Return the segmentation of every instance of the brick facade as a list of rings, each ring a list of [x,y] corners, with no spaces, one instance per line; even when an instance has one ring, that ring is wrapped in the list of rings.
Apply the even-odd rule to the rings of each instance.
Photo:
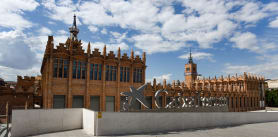
[[[42,82],[43,104],[44,108],[53,108],[53,97],[56,95],[63,95],[65,98],[65,107],[69,108],[73,108],[73,97],[78,96],[83,97],[83,108],[90,108],[91,102],[91,96],[98,96],[100,99],[100,111],[106,111],[106,96],[112,96],[115,100],[115,111],[120,111],[120,92],[127,91],[131,85],[137,87],[145,83],[146,56],[144,52],[141,60],[139,56],[134,56],[133,50],[129,58],[125,52],[122,56],[121,51],[119,47],[117,57],[112,50],[107,55],[106,47],[105,45],[101,54],[96,48],[91,53],[91,46],[89,42],[86,54],[82,48],[82,44],[80,40],[68,38],[68,39],[65,43],[61,43],[55,49],[54,47],[53,36],[49,36],[48,39],[41,69],[42,79],[41,84]],[[60,65],[62,69],[60,70]]]

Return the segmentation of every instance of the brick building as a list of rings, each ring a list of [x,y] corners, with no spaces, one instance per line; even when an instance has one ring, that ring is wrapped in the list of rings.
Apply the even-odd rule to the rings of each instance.
[[[148,83],[144,93],[149,103],[155,109],[155,100],[154,96],[156,91],[160,89],[166,89],[168,92],[168,94],[162,93],[160,97],[158,102],[164,107],[170,102],[170,97],[178,97],[180,93],[180,95],[184,97],[194,97],[199,95],[206,98],[210,97],[217,98],[223,97],[227,98],[227,102],[230,112],[250,111],[264,109],[264,105],[265,95],[264,91],[265,87],[264,77],[260,77],[250,74],[245,73],[239,76],[238,75],[232,76],[228,75],[226,78],[222,76],[218,78],[216,76],[213,78],[205,78],[199,79],[197,71],[197,64],[194,63],[190,52],[190,56],[186,65],[185,63],[185,81],[182,82],[178,81],[173,81],[172,84],[167,84],[165,79],[162,84],[160,83],[157,84],[156,79],[153,80],[153,84]]]
[[[145,83],[146,56],[144,52],[141,60],[139,56],[134,56],[133,50],[129,58],[125,52],[122,56],[120,48],[119,48],[116,56],[113,51],[107,53],[105,45],[102,52],[95,48],[92,52],[90,42],[87,46],[87,52],[83,52],[81,40],[80,41],[77,36],[79,32],[76,23],[76,17],[74,16],[73,26],[69,28],[70,32],[70,36],[65,43],[60,43],[55,49],[53,36],[49,36],[48,39],[41,68],[42,79],[41,84],[42,84],[43,104],[44,108],[70,108],[83,107],[98,111],[120,111],[120,92],[127,91],[131,85],[137,87]]]
[[[87,53],[82,48],[82,43],[77,36],[79,31],[76,25],[75,15],[73,25],[70,29],[70,36],[65,43],[60,43],[54,48],[53,36],[49,36],[47,42],[41,69],[42,78],[41,83],[41,89],[43,96],[43,108],[72,108],[83,107],[98,111],[120,111],[122,103],[125,97],[120,95],[120,92],[129,91],[129,86],[139,87],[145,83],[146,56],[143,52],[142,59],[138,56],[134,57],[133,50],[129,58],[125,52],[122,56],[120,48],[119,48],[116,56],[113,51],[107,53],[105,45],[102,52],[95,48],[92,52],[90,42],[87,46]],[[169,94],[162,93],[159,99],[160,104],[164,107],[169,103],[171,97],[175,97],[179,95],[190,97],[197,96],[196,92],[200,92],[200,95],[204,97],[213,97],[215,98],[224,97],[228,99],[229,111],[246,111],[264,109],[264,78],[245,73],[240,76],[235,76],[207,78],[199,79],[197,71],[197,64],[194,63],[190,51],[190,56],[186,65],[185,63],[185,81],[173,81],[172,84],[167,84],[165,79],[162,84],[157,84],[155,78],[152,84],[148,83],[144,93],[147,101],[152,108],[156,108],[154,95],[157,90],[166,88]],[[137,109],[145,109],[138,101],[137,103]]]
[[[3,79],[0,79],[0,115],[4,115],[6,112],[6,105],[8,102],[9,106],[9,112],[10,114],[12,109],[24,109],[35,108],[35,103],[37,108],[38,108],[43,105],[42,104],[42,95],[40,91],[40,77],[33,77],[23,76],[25,77],[18,76],[17,79],[17,83],[13,82],[10,84],[8,84],[12,82],[5,82]],[[14,87],[13,83],[14,84],[16,85]]]

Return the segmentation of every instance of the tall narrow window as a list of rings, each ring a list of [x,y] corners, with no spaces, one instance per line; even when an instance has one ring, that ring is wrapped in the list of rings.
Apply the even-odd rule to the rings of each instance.
[[[59,74],[58,72],[59,78],[62,78],[63,74],[63,59],[60,59],[59,62]]]
[[[138,80],[141,84],[142,80],[142,69],[139,69],[139,80]]]
[[[137,69],[134,69],[133,74],[133,82],[137,82],[136,78],[137,78],[136,74],[138,73],[136,73]]]
[[[82,62],[82,79],[85,79],[86,75],[86,63],[84,62]]]
[[[76,65],[77,67],[77,62],[75,61],[73,61],[73,68],[72,75],[73,73],[73,78],[76,78],[76,73],[77,69]]]
[[[68,70],[69,64],[68,60],[64,60],[64,76],[62,77],[67,78],[68,76]]]
[[[137,74],[136,81],[139,82],[140,82],[139,79],[140,81],[139,77],[140,79],[140,72],[139,74],[140,70],[138,68],[137,70]]]
[[[94,64],[90,64],[90,80],[93,80],[94,67]]]
[[[127,68],[127,82],[129,82],[129,81],[130,77],[129,79],[130,75],[130,68]]]
[[[79,60],[78,65],[78,69],[77,67],[78,71],[77,74],[77,78],[80,79],[81,77],[81,62]]]
[[[105,78],[107,82],[109,79],[109,65],[106,65],[106,72],[105,77],[107,78]]]
[[[94,73],[94,80],[97,80],[98,68],[98,64],[95,64]]]
[[[120,67],[120,80],[122,83],[123,79],[123,67]]]
[[[109,68],[109,81],[112,81],[112,71],[113,69],[111,65]]]
[[[58,67],[58,59],[56,58],[54,59],[53,70],[53,77],[57,77],[57,73],[58,69],[57,71]]]
[[[126,67],[124,67],[124,82],[126,82]]]
[[[113,68],[113,81],[116,81],[117,77],[116,78],[117,74],[117,70],[116,66],[111,67]]]
[[[102,72],[102,64],[99,64],[99,75],[98,80],[101,80]]]

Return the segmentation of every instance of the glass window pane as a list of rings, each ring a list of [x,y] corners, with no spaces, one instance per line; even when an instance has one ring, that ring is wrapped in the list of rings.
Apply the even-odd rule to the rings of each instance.
[[[100,96],[91,96],[90,99],[90,109],[96,111],[100,111]]]
[[[133,82],[136,82],[136,69],[134,69],[133,72]]]
[[[102,64],[99,64],[99,75],[98,80],[101,80],[102,72]]]
[[[117,74],[117,70],[116,66],[113,66],[114,70],[113,68],[113,81],[116,81],[117,77],[116,78]]]
[[[53,67],[53,77],[57,77],[57,73],[58,65],[58,59],[55,58],[54,60]]]
[[[69,66],[68,60],[64,60],[64,78],[67,78],[68,76],[68,64]]]
[[[124,67],[124,82],[126,82],[126,67]]]
[[[86,77],[86,63],[84,62],[82,62],[82,79],[85,79]]]
[[[84,100],[83,96],[79,95],[74,95],[76,96],[73,96],[72,108],[83,108],[84,106]]]
[[[62,78],[63,74],[63,59],[60,59],[59,62],[59,78]]]
[[[94,80],[97,80],[98,72],[98,64],[95,64],[94,73]]]
[[[54,95],[53,98],[53,108],[65,108],[65,95]]]
[[[77,78],[80,79],[81,77],[81,62],[79,60],[78,65],[78,69],[77,67],[78,71],[77,74]]]
[[[110,66],[109,71],[109,81],[112,81],[112,72],[113,68],[112,67],[114,66]]]
[[[77,62],[75,61],[73,61],[73,73],[72,71],[73,78],[76,78],[76,73],[77,69],[76,71]]]
[[[109,112],[114,112],[115,110],[115,97],[113,96],[106,96],[106,111]]]
[[[93,74],[94,64],[90,64],[90,80],[93,80]]]
[[[123,67],[120,67],[120,80],[122,83],[123,79]]]
[[[109,65],[106,65],[106,75],[105,73],[106,81],[110,80],[109,79]]]
[[[130,70],[131,69],[127,68],[127,82],[129,82],[129,81],[130,77],[129,79],[130,75]]]
[[[137,74],[136,81],[139,82],[140,82],[140,78],[139,80],[140,75],[139,71],[141,70],[137,69]]]

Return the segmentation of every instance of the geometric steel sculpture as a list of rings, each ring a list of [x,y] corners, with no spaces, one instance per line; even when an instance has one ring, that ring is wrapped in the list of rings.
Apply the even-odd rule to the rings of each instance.
[[[134,105],[136,100],[140,102],[141,104],[147,108],[150,108],[150,106],[148,106],[148,104],[143,94],[143,92],[145,88],[148,85],[146,84],[143,85],[137,89],[135,89],[135,88],[131,86],[130,88],[130,92],[121,92],[120,94],[128,97],[129,99],[130,97],[130,102],[127,106],[127,104],[124,104],[124,110],[126,110],[130,108],[134,108],[135,107]]]

